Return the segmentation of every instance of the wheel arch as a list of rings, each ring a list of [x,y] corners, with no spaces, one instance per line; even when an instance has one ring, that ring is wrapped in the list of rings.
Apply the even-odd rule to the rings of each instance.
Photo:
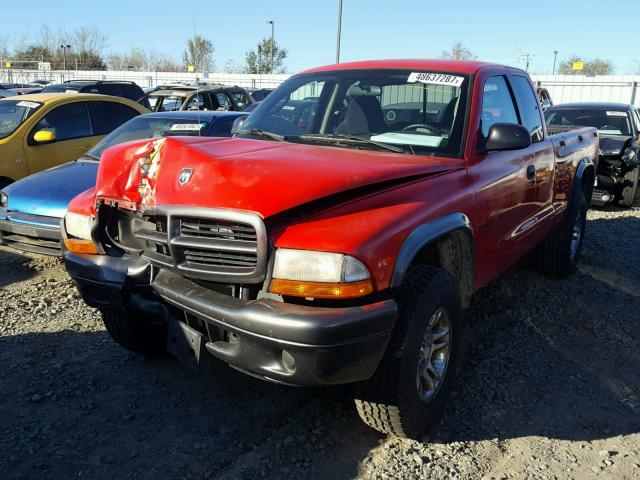
[[[571,203],[570,208],[575,201],[575,196],[581,189],[584,194],[587,205],[590,208],[595,178],[595,166],[592,160],[587,157],[585,157],[579,161],[576,171],[572,188]]]
[[[397,258],[392,277],[391,287],[396,288],[401,285],[410,266],[415,263],[424,263],[442,268],[449,272],[457,281],[463,306],[468,306],[473,289],[473,283],[475,275],[476,259],[475,239],[469,218],[461,212],[455,212],[435,219],[420,225],[414,229],[404,241]]]
[[[4,176],[0,176],[0,189],[5,187],[10,184],[14,182],[14,180],[8,177]]]

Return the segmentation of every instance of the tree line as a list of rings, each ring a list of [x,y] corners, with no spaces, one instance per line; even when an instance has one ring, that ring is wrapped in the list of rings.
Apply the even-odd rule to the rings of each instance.
[[[140,47],[134,47],[125,52],[108,52],[109,40],[107,35],[102,32],[97,25],[84,26],[72,31],[59,30],[55,32],[45,24],[35,35],[19,37],[12,45],[0,38],[0,56],[4,64],[10,62],[12,68],[37,68],[37,62],[49,62],[52,70],[74,69],[83,70],[117,70],[171,72],[189,71],[202,72],[212,72],[216,69],[215,46],[211,40],[200,35],[195,35],[187,40],[182,56],[178,59],[166,53]],[[263,38],[255,48],[246,52],[244,62],[237,63],[230,59],[225,62],[223,69],[226,73],[250,73],[255,74],[286,73],[285,61],[288,55],[287,50],[271,39]]]

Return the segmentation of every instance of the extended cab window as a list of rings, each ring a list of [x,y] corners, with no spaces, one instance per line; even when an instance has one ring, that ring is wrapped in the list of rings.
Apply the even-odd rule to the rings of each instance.
[[[516,97],[522,124],[529,132],[531,136],[532,142],[537,142],[543,140],[543,130],[539,104],[538,100],[535,95],[529,80],[524,77],[518,76],[510,76],[509,79]]]
[[[88,106],[86,102],[75,102],[56,107],[42,118],[33,130],[34,133],[41,130],[45,130],[52,131],[55,135],[57,141],[93,136],[94,135]]]
[[[364,148],[395,151],[401,153],[443,153],[460,156],[463,132],[466,120],[466,109],[469,86],[468,75],[450,72],[415,71],[403,69],[359,69],[303,74],[289,79],[265,99],[262,104],[247,120],[242,130],[265,138],[264,132],[275,133],[285,137],[285,141],[304,143],[316,143],[344,148]]]
[[[483,90],[482,113],[482,134],[487,137],[491,126],[496,123],[509,123],[518,124],[518,119],[511,94],[503,76],[495,76],[487,79]]]

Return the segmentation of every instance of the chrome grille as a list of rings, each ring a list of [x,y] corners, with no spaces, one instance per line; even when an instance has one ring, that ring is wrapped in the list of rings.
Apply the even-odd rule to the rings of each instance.
[[[143,255],[152,263],[160,267],[173,269],[185,276],[204,280],[245,283],[258,283],[265,279],[267,249],[266,232],[263,222],[257,215],[246,212],[229,210],[179,207],[167,207],[143,211],[143,221],[138,220],[134,225],[133,232],[136,238],[144,243]]]

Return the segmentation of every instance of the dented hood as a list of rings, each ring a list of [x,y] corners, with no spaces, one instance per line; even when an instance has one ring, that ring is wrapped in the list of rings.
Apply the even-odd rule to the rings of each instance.
[[[433,174],[465,167],[462,159],[409,155],[383,151],[376,151],[236,138],[212,138],[171,137],[163,139],[139,141],[114,146],[103,153],[99,168],[96,189],[97,198],[117,201],[127,208],[142,209],[156,205],[176,205],[239,209],[257,212],[265,218],[306,203],[353,189],[406,178]]]

